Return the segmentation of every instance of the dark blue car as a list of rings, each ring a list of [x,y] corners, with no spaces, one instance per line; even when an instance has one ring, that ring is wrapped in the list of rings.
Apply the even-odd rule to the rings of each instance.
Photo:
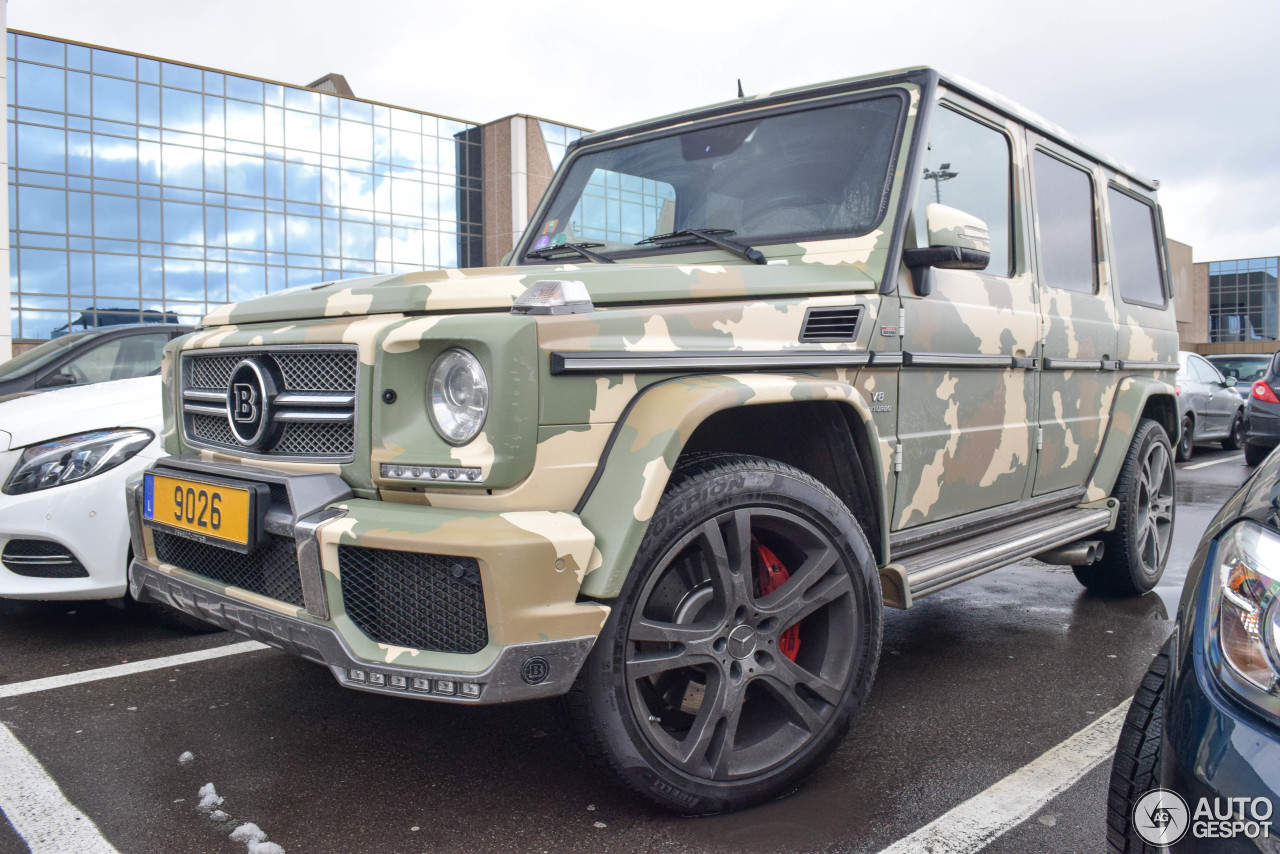
[[[1270,456],[1212,520],[1200,544],[1185,583],[1173,634],[1156,656],[1130,706],[1113,762],[1108,805],[1109,850],[1121,852],[1280,852],[1280,782],[1280,586],[1280,452]]]

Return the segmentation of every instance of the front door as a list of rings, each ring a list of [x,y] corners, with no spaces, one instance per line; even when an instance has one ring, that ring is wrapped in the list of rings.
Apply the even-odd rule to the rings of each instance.
[[[923,209],[935,201],[984,219],[991,234],[991,260],[985,271],[928,270],[933,292],[921,298],[908,285],[900,288],[904,308],[903,363],[899,383],[899,438],[903,453],[893,516],[894,531],[1018,501],[1026,494],[1034,449],[1035,393],[1034,359],[1039,335],[1038,306],[1023,247],[1025,224],[1014,213],[1026,210],[1021,198],[1021,142],[1015,125],[952,97],[935,108],[929,127],[930,139],[915,216],[917,245],[927,245]]]

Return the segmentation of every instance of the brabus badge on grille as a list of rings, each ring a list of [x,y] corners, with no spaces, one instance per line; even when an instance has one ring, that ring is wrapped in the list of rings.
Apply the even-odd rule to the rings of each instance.
[[[256,450],[264,447],[272,430],[272,405],[280,386],[275,375],[274,365],[252,358],[246,358],[238,363],[232,371],[227,393],[227,409],[228,423],[237,442],[246,448]]]

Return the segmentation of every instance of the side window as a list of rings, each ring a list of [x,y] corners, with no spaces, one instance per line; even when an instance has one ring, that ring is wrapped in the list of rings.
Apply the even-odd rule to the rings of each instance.
[[[1164,308],[1166,302],[1159,260],[1159,250],[1156,237],[1155,212],[1152,206],[1113,187],[1108,189],[1108,202],[1113,243],[1114,269],[1121,296],[1127,302]]]
[[[1189,361],[1194,373],[1196,379],[1203,383],[1221,383],[1222,379],[1218,372],[1206,361],[1202,359],[1193,357]]]
[[[1038,227],[1040,274],[1042,283],[1052,287],[1087,293],[1096,291],[1096,261],[1093,182],[1088,172],[1064,162],[1038,149],[1033,157],[1036,220]]]
[[[925,154],[924,174],[918,197],[916,215],[918,246],[928,246],[925,212],[928,203],[941,203],[981,218],[988,226],[991,242],[991,259],[985,271],[994,275],[1009,276],[1012,270],[1011,197],[1011,151],[1008,139],[1003,133],[946,108],[938,108],[933,116],[928,149]]]
[[[159,370],[163,350],[169,339],[167,333],[153,333],[155,334],[138,335],[125,338],[120,349],[112,379],[125,379],[146,376]]]
[[[119,338],[103,343],[74,358],[63,366],[62,371],[74,377],[76,384],[81,385],[102,382],[112,379],[123,340]]]

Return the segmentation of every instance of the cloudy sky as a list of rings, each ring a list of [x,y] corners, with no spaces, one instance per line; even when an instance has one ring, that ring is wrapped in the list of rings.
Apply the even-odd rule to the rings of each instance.
[[[595,129],[726,99],[734,94],[736,77],[750,93],[926,63],[984,84],[1063,126],[1087,142],[1159,180],[1169,237],[1192,244],[1198,261],[1280,254],[1280,81],[1275,58],[1280,31],[1280,4],[1276,0],[1009,2],[976,0],[929,3],[910,0],[819,2],[512,2],[412,0],[212,0],[7,0],[9,27],[303,84],[331,71],[342,73],[361,97],[481,122],[519,111]]]

